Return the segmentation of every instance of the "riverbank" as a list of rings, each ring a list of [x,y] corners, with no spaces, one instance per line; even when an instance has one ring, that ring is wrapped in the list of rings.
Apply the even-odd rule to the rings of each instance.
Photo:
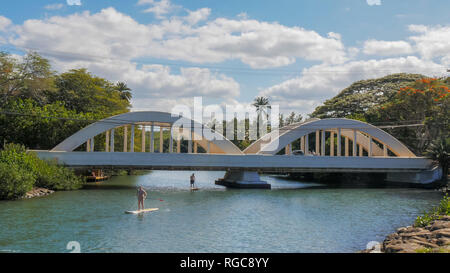
[[[32,152],[27,152],[26,148],[22,145],[12,144],[5,144],[3,150],[0,150],[0,200],[15,200],[28,197],[41,196],[48,194],[50,191],[63,190],[74,190],[82,188],[84,182],[83,178],[75,174],[73,170],[57,164],[57,161],[45,161],[38,158],[36,154]]]
[[[34,188],[30,191],[29,191],[24,195],[23,199],[28,199],[38,197],[46,196],[54,193],[55,191],[43,188],[36,187],[38,188]]]
[[[389,234],[383,242],[383,243],[375,245],[370,249],[361,251],[363,253],[450,253],[450,216],[443,216],[439,220],[435,220],[423,228],[411,226],[399,228],[395,233]]]

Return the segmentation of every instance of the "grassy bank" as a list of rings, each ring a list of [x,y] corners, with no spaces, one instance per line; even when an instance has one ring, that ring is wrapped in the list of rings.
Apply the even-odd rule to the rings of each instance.
[[[440,204],[436,207],[435,207],[430,211],[429,212],[425,212],[422,216],[418,216],[414,224],[415,227],[424,227],[428,225],[433,221],[438,220],[443,216],[450,216],[450,204],[448,194],[446,194],[440,202]]]
[[[54,162],[45,161],[38,158],[36,154],[32,153],[27,153],[24,145],[12,144],[6,144],[3,150],[0,151],[0,200],[11,200],[23,197],[26,193],[36,187],[44,188],[52,190],[72,190],[81,188],[83,184],[83,179],[75,174],[72,170],[58,165]]]

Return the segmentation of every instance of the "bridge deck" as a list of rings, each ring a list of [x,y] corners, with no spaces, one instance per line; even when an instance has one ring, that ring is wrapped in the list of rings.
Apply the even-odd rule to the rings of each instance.
[[[212,154],[145,153],[99,152],[63,152],[35,151],[41,159],[55,159],[60,163],[73,168],[122,168],[160,170],[236,170],[278,172],[380,172],[388,173],[409,172],[417,172],[430,169],[432,161],[426,158],[380,157],[346,157],[278,155],[274,156],[266,155],[234,155]]]

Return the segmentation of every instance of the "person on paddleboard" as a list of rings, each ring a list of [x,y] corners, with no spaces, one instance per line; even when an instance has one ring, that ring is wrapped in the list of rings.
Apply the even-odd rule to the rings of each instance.
[[[190,184],[191,188],[192,188],[196,187],[194,186],[195,182],[195,174],[193,173],[190,177]]]
[[[147,193],[142,186],[139,186],[138,191],[137,189],[138,205],[138,210],[144,209],[144,200],[146,199],[147,195]]]

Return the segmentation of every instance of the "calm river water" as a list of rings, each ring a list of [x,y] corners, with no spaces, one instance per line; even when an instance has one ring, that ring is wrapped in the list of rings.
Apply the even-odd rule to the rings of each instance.
[[[291,181],[275,176],[261,176],[272,185],[272,190],[233,190],[214,185],[214,180],[223,176],[224,172],[196,172],[198,192],[189,191],[189,177],[192,172],[178,171],[155,171],[141,176],[121,176],[80,191],[61,192],[45,197],[26,200],[0,202],[0,252],[70,252],[65,248],[70,241],[78,241],[82,252],[355,252],[365,248],[369,241],[381,241],[398,227],[412,224],[417,215],[437,204],[442,195],[435,191],[415,189],[312,188],[315,184]],[[146,207],[157,207],[160,211],[139,215],[124,214],[124,210],[137,209],[135,194],[137,185],[142,185],[148,189],[149,197],[146,202]]]

